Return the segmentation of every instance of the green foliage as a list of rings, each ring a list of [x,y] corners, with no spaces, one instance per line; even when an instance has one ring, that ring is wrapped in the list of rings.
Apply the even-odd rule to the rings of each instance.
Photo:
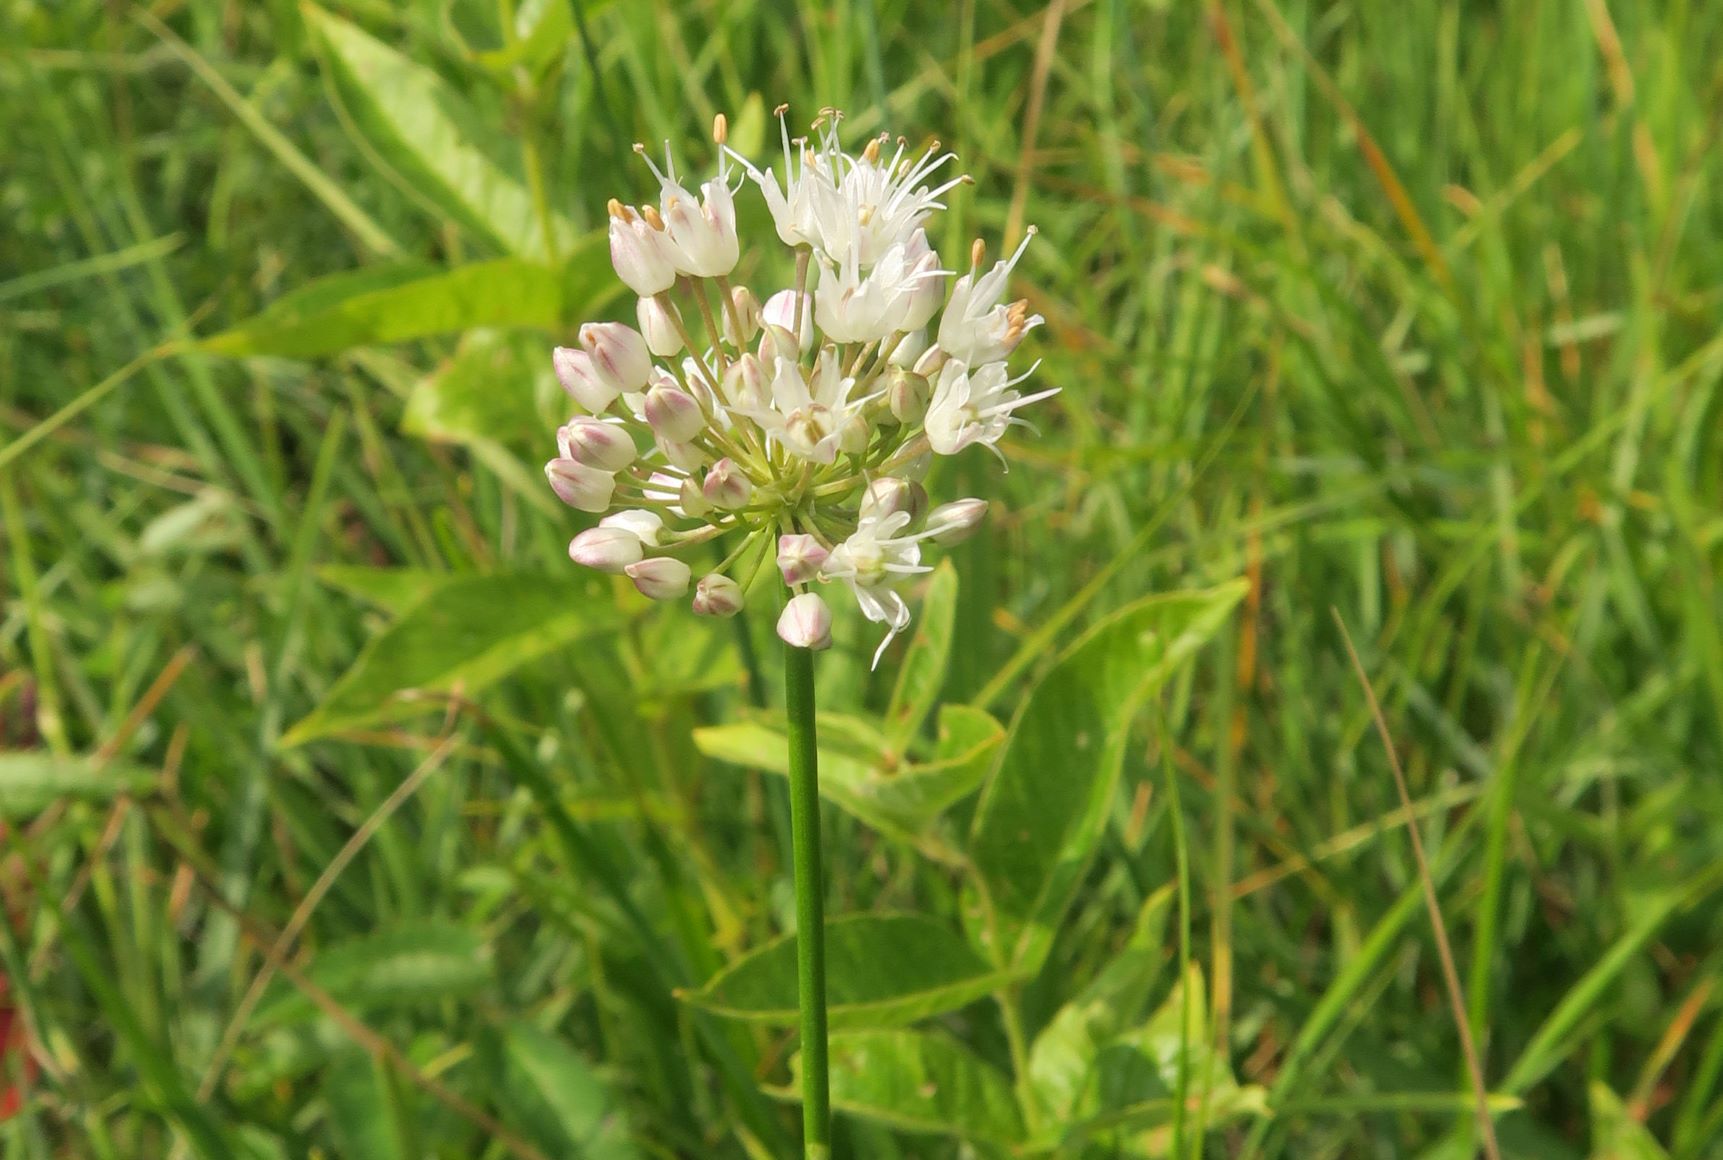
[[[584,320],[633,315],[606,263],[605,203],[656,192],[631,145],[668,139],[687,173],[707,170],[716,111],[742,152],[771,155],[781,100],[798,135],[822,104],[844,104],[854,131],[943,139],[970,172],[933,239],[954,269],[978,234],[994,248],[1038,227],[1012,284],[1048,322],[1028,340],[1059,397],[1014,435],[1009,474],[981,453],[938,465],[929,491],[997,501],[988,527],[917,588],[915,630],[870,673],[871,635],[846,608],[818,672],[836,1011],[838,1158],[1475,1156],[1471,1087],[1392,782],[1328,609],[1358,641],[1405,767],[1506,1157],[1723,1160],[1723,780],[1723,151],[1715,148],[1723,8],[1690,2],[1347,5],[1326,0],[1199,4],[411,2],[1,6],[0,206],[0,976],[36,1065],[0,1051],[23,1110],[0,1123],[0,1155],[85,1157],[783,1157],[797,1152],[780,676],[770,603],[714,625],[567,566],[565,543],[586,521],[549,498],[538,475],[564,407],[546,356]],[[790,270],[746,268],[756,290],[788,285]],[[744,228],[770,227],[745,193]]]

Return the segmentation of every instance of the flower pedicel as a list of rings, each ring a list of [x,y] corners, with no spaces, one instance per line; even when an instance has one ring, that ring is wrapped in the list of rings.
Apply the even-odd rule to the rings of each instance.
[[[630,207],[611,200],[609,238],[615,272],[639,298],[639,332],[617,322],[581,326],[578,348],[557,348],[552,359],[560,383],[584,412],[563,426],[546,474],[559,499],[585,512],[614,512],[570,542],[569,557],[586,567],[627,575],[648,598],[691,599],[696,614],[724,617],[741,610],[744,591],[771,561],[792,593],[777,628],[786,643],[803,648],[829,647],[830,612],[813,586],[842,581],[869,620],[888,627],[874,663],[911,618],[899,586],[924,571],[923,545],[954,543],[975,532],[987,503],[967,498],[930,508],[920,482],[933,455],[953,455],[978,442],[993,451],[1019,408],[1057,392],[1022,393],[1006,363],[1026,333],[1043,322],[1023,300],[1004,302],[1006,284],[1028,241],[987,270],[979,240],[953,286],[924,228],[944,193],[967,178],[942,175],[955,157],[933,145],[918,155],[880,135],[852,157],[839,146],[839,113],[825,109],[813,126],[816,139],[791,139],[780,107],[783,173],[761,168],[727,148],[724,117],[714,123],[718,173],[692,193],[679,179],[667,151],[664,170],[647,160],[660,184],[659,204]],[[758,186],[796,271],[796,285],[761,297],[729,280],[741,256],[731,178],[738,171]],[[730,557],[699,578],[677,554],[733,530],[744,534]],[[699,344],[687,321],[699,320]]]

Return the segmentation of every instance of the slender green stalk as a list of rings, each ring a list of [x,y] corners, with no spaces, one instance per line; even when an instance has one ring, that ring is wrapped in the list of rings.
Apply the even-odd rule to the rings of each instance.
[[[830,1123],[823,903],[824,880],[821,865],[813,654],[808,648],[786,647],[786,702],[789,748],[792,849],[797,920],[798,994],[800,1011],[804,1138],[804,1156],[809,1160],[827,1160],[830,1154]]]

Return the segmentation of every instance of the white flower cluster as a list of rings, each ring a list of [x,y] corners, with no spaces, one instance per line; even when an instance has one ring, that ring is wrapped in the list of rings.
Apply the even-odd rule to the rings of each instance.
[[[1020,407],[1056,392],[1021,395],[1005,361],[1041,319],[1022,301],[1004,302],[1008,279],[1026,244],[985,271],[981,242],[973,245],[969,269],[951,285],[924,227],[943,194],[966,177],[935,178],[954,158],[935,144],[917,156],[882,135],[852,157],[839,147],[839,114],[827,109],[813,125],[815,138],[792,141],[781,110],[783,174],[757,167],[728,148],[722,115],[713,127],[719,154],[716,176],[691,193],[666,155],[657,205],[610,204],[609,246],[617,274],[638,297],[638,331],[618,322],[581,326],[578,346],[553,353],[558,380],[585,412],[564,424],[546,474],[558,497],[581,511],[610,514],[572,540],[568,553],[578,564],[628,576],[648,598],[676,600],[693,588],[693,609],[703,615],[733,616],[770,558],[793,593],[778,623],[779,636],[797,647],[829,646],[831,613],[812,586],[838,580],[850,587],[866,617],[889,628],[874,662],[911,617],[899,585],[923,571],[922,545],[954,543],[975,531],[988,505],[970,498],[932,508],[920,483],[933,455],[952,455],[977,442],[993,449]],[[760,301],[730,279],[741,257],[731,176],[738,170],[757,185],[794,263],[795,284]],[[691,566],[673,554],[729,532],[742,533],[732,553],[696,583]]]

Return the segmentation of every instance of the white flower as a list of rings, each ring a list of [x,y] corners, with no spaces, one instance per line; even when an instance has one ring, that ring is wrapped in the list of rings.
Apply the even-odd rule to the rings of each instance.
[[[909,242],[893,245],[864,277],[853,250],[836,268],[827,268],[815,299],[815,321],[826,336],[840,342],[875,342],[925,325],[939,304],[939,279],[947,273],[938,269],[938,255],[928,245],[924,231],[917,229]]]
[[[812,292],[802,295],[801,323],[799,329],[795,323],[796,295],[794,289],[786,289],[773,294],[761,309],[761,321],[766,325],[778,327],[795,336],[799,345],[804,348],[812,344],[814,333],[814,305]]]
[[[840,115],[827,109],[815,127],[820,139],[812,144],[801,138],[792,143],[785,118],[786,107],[778,108],[784,164],[783,185],[771,169],[762,170],[734,153],[761,190],[780,238],[787,246],[815,248],[828,262],[840,263],[852,256],[864,271],[894,246],[906,243],[933,210],[944,207],[938,197],[967,178],[959,175],[930,190],[925,182],[955,156],[933,144],[917,159],[906,156],[907,141],[900,139],[890,161],[881,162],[881,146],[889,140],[885,135],[870,141],[858,157],[843,152],[839,139]]]
[[[676,250],[657,211],[649,207],[640,213],[612,198],[609,204],[609,242],[613,266],[621,280],[637,295],[648,297],[668,289],[676,280]]]
[[[1024,421],[1012,418],[1012,412],[1021,407],[1058,393],[1058,387],[1026,396],[1011,388],[1033,373],[1034,368],[1015,378],[1010,378],[1004,363],[995,361],[972,370],[954,358],[943,365],[925,419],[926,435],[933,452],[944,455],[956,454],[975,442],[992,446],[1011,424]]]
[[[937,345],[949,357],[973,366],[1003,360],[1014,351],[1026,332],[1044,323],[1042,316],[1029,314],[1026,300],[1019,300],[1008,305],[1000,304],[1010,273],[1024,252],[1035,231],[1031,228],[1010,258],[997,262],[991,270],[978,278],[975,269],[957,280],[940,322]]]
[[[671,245],[671,260],[678,273],[701,278],[727,276],[739,261],[739,239],[736,228],[733,198],[728,182],[727,153],[720,148],[717,177],[700,185],[701,195],[698,200],[678,181],[666,141],[665,171],[659,170],[640,144],[635,147],[660,183],[660,210]]]
[[[855,380],[843,374],[835,352],[829,348],[822,352],[813,369],[807,373],[792,359],[779,357],[774,360],[770,385],[771,408],[751,411],[732,406],[732,412],[750,419],[773,440],[800,458],[822,465],[835,462],[846,422],[865,400],[853,404],[849,397]]]
[[[903,535],[913,519],[909,511],[899,511],[885,516],[869,515],[861,518],[854,533],[833,548],[820,573],[827,580],[842,580],[848,584],[868,620],[888,625],[889,631],[872,660],[875,667],[892,639],[910,622],[910,608],[894,586],[903,577],[932,570],[920,563],[919,540],[925,536]]]

